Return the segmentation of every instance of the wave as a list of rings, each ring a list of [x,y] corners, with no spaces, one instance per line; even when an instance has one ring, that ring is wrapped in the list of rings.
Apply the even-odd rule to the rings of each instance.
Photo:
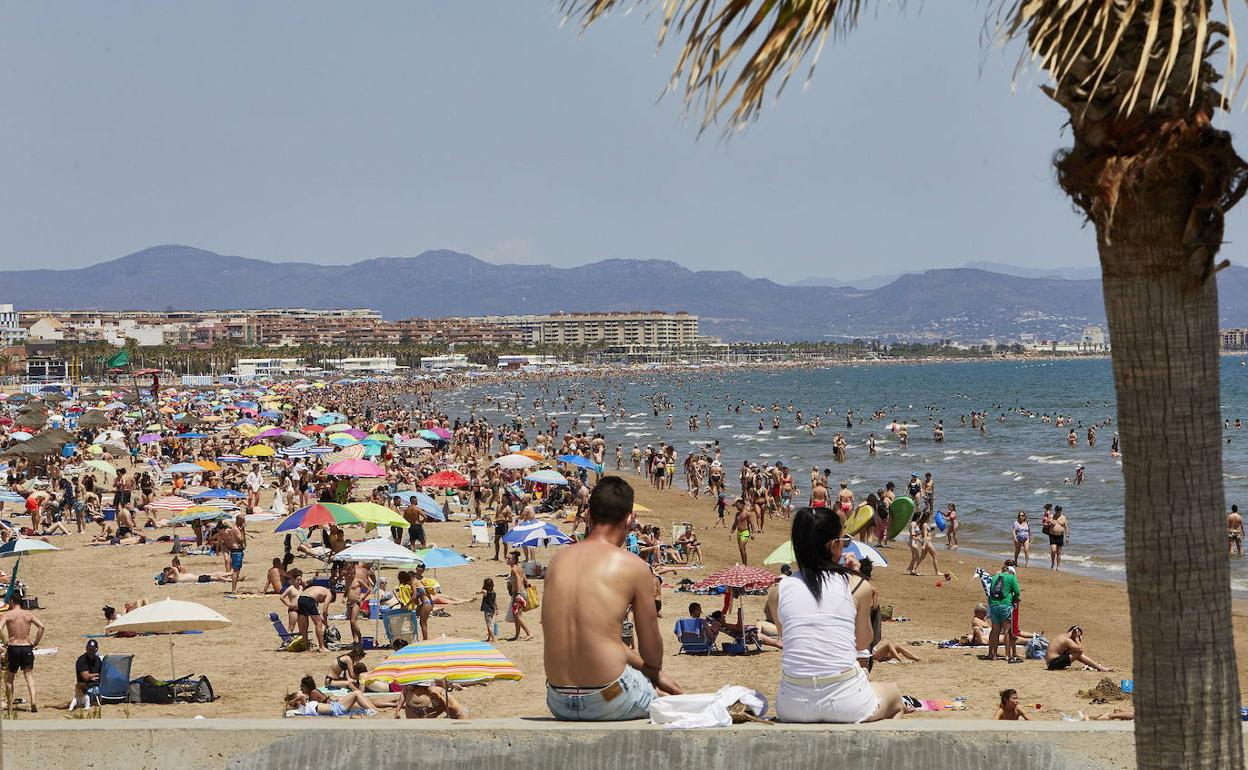
[[[732,424],[726,424],[722,425],[715,426],[717,430],[730,429],[736,426]]]
[[[1029,455],[1027,459],[1036,462],[1044,464],[1061,465],[1073,465],[1078,464],[1078,460],[1066,458],[1059,458],[1054,455]]]
[[[1052,491],[1047,488],[1038,488],[1032,493],[1035,495],[1040,495],[1048,493]]]

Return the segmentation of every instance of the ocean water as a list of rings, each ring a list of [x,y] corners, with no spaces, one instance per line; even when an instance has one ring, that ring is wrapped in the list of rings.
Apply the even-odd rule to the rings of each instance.
[[[1018,510],[1026,510],[1033,527],[1032,562],[1047,567],[1047,542],[1038,527],[1043,503],[1062,505],[1072,525],[1063,564],[1120,577],[1123,573],[1123,483],[1120,460],[1111,457],[1111,444],[1116,414],[1110,361],[1100,359],[1026,362],[957,362],[915,365],[870,365],[808,370],[693,370],[640,374],[630,379],[563,379],[553,383],[516,384],[464,390],[452,396],[451,413],[466,414],[473,402],[493,423],[508,415],[559,420],[559,430],[590,430],[590,421],[608,440],[607,465],[613,468],[615,443],[623,444],[626,467],[631,446],[670,442],[684,455],[704,442],[719,441],[730,491],[735,491],[741,461],[783,462],[792,469],[805,501],[811,467],[830,468],[832,484],[847,480],[860,498],[891,480],[902,490],[911,473],[933,473],[937,504],[957,503],[963,549],[1011,554],[1010,529]],[[1227,503],[1248,506],[1248,428],[1234,429],[1236,417],[1248,422],[1248,370],[1237,356],[1222,359],[1222,415],[1232,423],[1223,452]],[[1042,422],[1043,415],[1071,417],[1079,442],[1075,448],[1067,447],[1068,428]],[[1248,591],[1248,560],[1232,560],[1233,586]],[[812,436],[796,425],[789,403],[808,420],[820,414],[823,424]],[[887,426],[894,421],[909,424],[909,448],[903,451]],[[833,462],[832,440],[839,431],[849,443],[847,462]],[[989,414],[986,436],[969,428],[972,410]],[[621,401],[627,417],[603,419],[599,398],[610,408]],[[672,406],[655,417],[647,398],[660,394]],[[697,413],[700,424],[709,410],[711,427],[689,432],[688,417]],[[485,407],[481,399],[485,395],[510,399],[503,409]],[[935,444],[931,431],[938,419],[944,423],[945,443]],[[872,431],[877,435],[878,455],[869,457],[865,442]],[[1086,428],[1098,424],[1096,446],[1087,446]],[[1084,484],[1072,484],[1078,464],[1086,466]],[[550,402],[561,394],[577,396],[572,404]],[[853,428],[845,428],[845,410],[855,411]],[[781,418],[780,430],[772,430],[772,416]],[[763,414],[749,411],[755,404],[767,407]],[[881,419],[870,419],[877,410],[885,411]]]

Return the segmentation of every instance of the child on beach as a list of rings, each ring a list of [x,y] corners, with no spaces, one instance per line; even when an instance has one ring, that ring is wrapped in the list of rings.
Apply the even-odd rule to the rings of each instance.
[[[726,504],[726,495],[722,492],[717,496],[716,503],[716,511],[718,518],[717,524],[714,526],[726,526],[725,522]]]
[[[494,630],[494,619],[497,609],[497,601],[493,578],[484,578],[482,589],[475,594],[481,596],[480,611],[483,613],[487,636],[484,641],[489,642],[496,641]]]
[[[997,720],[1019,720],[1030,721],[1026,715],[1019,707],[1019,698],[1016,690],[1012,688],[1008,688],[1000,691],[1000,704],[992,719]]]

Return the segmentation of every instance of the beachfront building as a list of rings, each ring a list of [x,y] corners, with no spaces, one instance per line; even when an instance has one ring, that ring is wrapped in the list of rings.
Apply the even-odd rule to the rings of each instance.
[[[1224,329],[1220,331],[1221,349],[1227,351],[1241,351],[1248,350],[1248,328],[1234,328],[1230,329]]]
[[[549,355],[525,354],[517,355],[498,355],[497,367],[501,369],[513,369],[525,367],[537,367],[558,366],[562,363],[557,356]]]
[[[394,357],[348,357],[336,359],[326,359],[322,361],[325,367],[346,372],[391,372],[407,367],[399,367]]]
[[[654,312],[561,313],[542,315],[485,316],[477,320],[516,332],[523,343],[544,346],[601,346],[623,348],[656,347],[689,347],[709,340],[699,335],[698,317],[684,312]]]
[[[443,371],[455,369],[482,368],[479,365],[475,365],[469,362],[467,356],[463,354],[450,354],[439,356],[423,356],[420,360],[419,367],[421,371]]]
[[[27,337],[26,330],[21,327],[19,317],[12,304],[0,304],[0,347],[6,347],[19,344]]]
[[[302,372],[304,368],[302,360],[295,358],[238,358],[233,372],[240,378],[269,378],[281,376],[286,376]]]

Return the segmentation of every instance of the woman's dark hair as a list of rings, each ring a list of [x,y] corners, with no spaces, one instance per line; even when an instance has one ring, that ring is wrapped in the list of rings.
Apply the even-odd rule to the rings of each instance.
[[[840,538],[842,534],[842,523],[840,517],[832,509],[803,507],[794,512],[791,533],[793,549],[801,578],[817,601],[821,598],[823,579],[828,574],[848,575],[847,569],[833,561],[828,552],[827,543]]]
[[[317,689],[315,679],[310,675],[305,675],[301,680],[300,685],[301,689],[305,690],[312,691]]]

